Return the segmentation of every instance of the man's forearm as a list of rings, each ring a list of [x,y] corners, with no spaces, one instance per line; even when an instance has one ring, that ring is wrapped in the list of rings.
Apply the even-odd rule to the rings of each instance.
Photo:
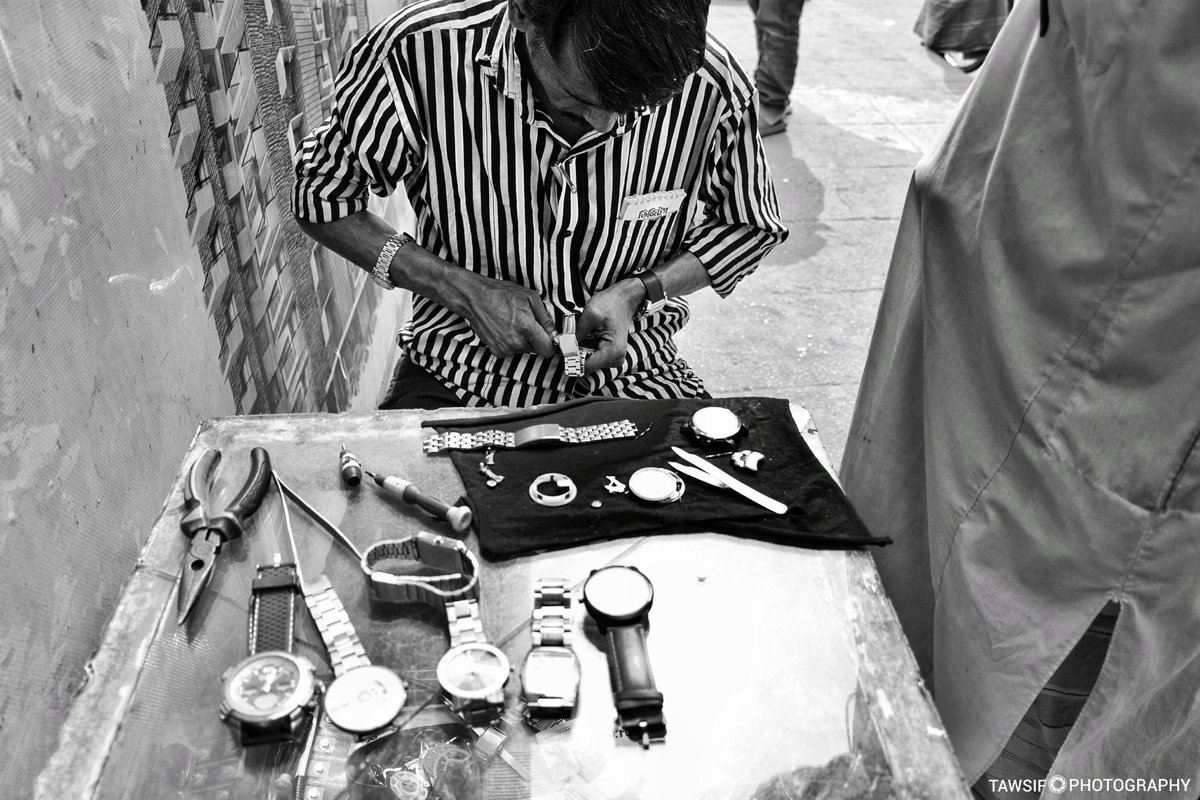
[[[707,270],[696,256],[687,251],[678,256],[653,268],[655,274],[663,285],[665,294],[668,298],[686,295],[711,285],[711,279]],[[646,298],[645,287],[641,280],[633,276],[621,280],[613,287],[619,291],[633,314]]]
[[[466,291],[462,284],[466,271],[451,265],[411,242],[396,253],[389,268],[389,276],[395,285],[428,298],[457,313],[462,313]],[[396,231],[382,219],[369,211],[361,211],[344,218],[326,223],[314,223],[297,219],[302,230],[316,241],[369,273],[373,271],[380,252],[388,240]]]

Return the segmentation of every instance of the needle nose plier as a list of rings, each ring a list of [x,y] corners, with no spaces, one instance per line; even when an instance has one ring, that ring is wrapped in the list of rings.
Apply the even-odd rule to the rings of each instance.
[[[268,487],[272,470],[269,455],[265,449],[257,447],[252,450],[250,471],[238,494],[229,505],[216,511],[213,472],[221,459],[220,450],[206,449],[192,465],[184,486],[184,515],[180,523],[183,534],[191,539],[190,548],[184,553],[177,602],[177,624],[184,624],[210,580],[215,568],[216,558],[223,544],[242,535],[244,521],[257,510]]]

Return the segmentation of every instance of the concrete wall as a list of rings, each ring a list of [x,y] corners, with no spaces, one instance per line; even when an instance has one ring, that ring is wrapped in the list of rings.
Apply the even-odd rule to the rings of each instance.
[[[233,399],[219,369],[216,331],[206,316],[199,259],[187,235],[183,181],[169,154],[167,106],[152,73],[147,20],[138,4],[124,0],[51,1],[8,4],[0,18],[0,348],[0,629],[0,784],[6,797],[25,797],[56,741],[57,731],[74,693],[86,679],[84,669],[200,419],[232,413]]]

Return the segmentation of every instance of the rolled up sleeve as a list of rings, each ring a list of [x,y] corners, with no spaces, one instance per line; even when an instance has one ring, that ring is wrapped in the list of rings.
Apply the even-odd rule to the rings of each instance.
[[[787,237],[787,230],[782,223],[775,191],[758,133],[757,112],[752,102],[722,121],[707,161],[701,196],[705,208],[700,222],[691,229],[685,239],[685,249],[697,257],[707,270],[714,290],[722,297],[727,296],[741,280],[754,271],[763,257]]]
[[[412,108],[410,87],[396,53],[397,44],[369,34],[355,43],[344,60],[335,85],[334,106],[330,117],[300,143],[296,159],[292,210],[299,220],[324,224],[366,209],[369,191],[384,197],[394,191],[404,176],[420,144],[403,110]]]

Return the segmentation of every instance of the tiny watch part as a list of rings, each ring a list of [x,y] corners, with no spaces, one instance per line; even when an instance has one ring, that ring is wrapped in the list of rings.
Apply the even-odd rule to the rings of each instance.
[[[760,452],[748,450],[740,450],[733,453],[731,457],[732,463],[736,466],[754,472],[758,472],[758,466],[764,455]]]
[[[334,680],[325,692],[324,709],[330,720],[341,729],[357,733],[368,733],[385,727],[399,715],[407,698],[405,683],[393,670],[377,665],[364,665],[346,672]]]
[[[745,427],[738,415],[729,409],[718,406],[710,406],[697,410],[683,427],[702,443],[730,442],[744,431]]]
[[[678,501],[683,495],[685,488],[684,480],[674,471],[658,467],[644,467],[636,471],[630,476],[628,487],[630,492],[640,499],[650,502],[662,504]]]
[[[616,494],[620,494],[625,492],[627,488],[625,484],[620,481],[615,475],[607,475],[605,488],[609,493]]]
[[[389,780],[389,787],[398,800],[425,800],[428,796],[428,788],[427,783],[417,772],[409,770],[401,770],[391,774]]]
[[[529,495],[533,501],[543,506],[554,507],[564,506],[572,501],[577,495],[577,488],[574,482],[567,476],[561,473],[544,473],[533,480],[529,488]]]

